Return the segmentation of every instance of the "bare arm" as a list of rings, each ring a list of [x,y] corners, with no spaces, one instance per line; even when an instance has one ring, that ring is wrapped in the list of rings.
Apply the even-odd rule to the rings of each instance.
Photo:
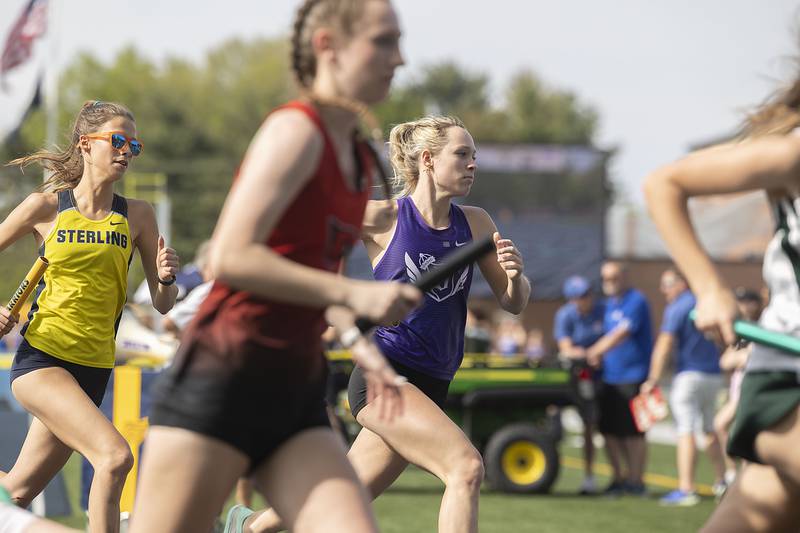
[[[675,339],[672,334],[662,331],[657,338],[653,349],[649,374],[647,380],[641,385],[641,392],[649,393],[658,383],[662,376],[665,367],[674,347]]]
[[[51,227],[57,212],[57,202],[55,195],[47,193],[34,193],[29,196],[12,211],[0,225],[0,252],[27,234],[39,235],[39,242],[43,238],[41,234],[45,232],[47,227]],[[9,332],[18,321],[18,316],[12,315],[4,306],[0,306],[0,338]]]
[[[728,345],[736,341],[731,323],[738,313],[734,296],[725,285],[707,253],[702,247],[689,219],[687,201],[689,197],[762,189],[779,193],[795,190],[800,186],[800,137],[791,136],[770,136],[737,144],[707,149],[665,166],[648,176],[644,190],[650,213],[671,254],[683,272],[698,299],[696,324],[698,328],[719,334]]]
[[[557,340],[559,350],[559,354],[571,359],[582,359],[586,357],[586,351],[582,348],[574,345],[572,341],[568,336]]]
[[[150,292],[153,307],[162,314],[166,313],[174,306],[178,291],[176,284],[166,285],[159,283],[159,279],[166,281],[174,277],[179,269],[178,257],[173,249],[165,246],[164,239],[159,235],[154,209],[149,203],[129,198],[129,213],[137,228],[137,234],[135,238],[135,245],[139,252],[143,268]]]
[[[32,193],[15,208],[11,212],[0,225],[0,252],[27,234],[35,234],[40,242],[45,236],[45,226],[52,226],[57,212],[57,197],[51,193]]]
[[[211,268],[215,278],[235,288],[248,291],[273,300],[315,307],[324,307],[335,304],[351,307],[359,314],[376,321],[394,320],[404,315],[419,298],[418,290],[396,284],[376,284],[348,279],[296,263],[273,252],[264,243],[287,209],[311,178],[322,154],[323,138],[311,121],[299,111],[283,110],[275,113],[264,123],[248,149],[237,180],[227,198],[212,239]],[[376,295],[379,286],[384,290]]]
[[[587,361],[594,366],[598,366],[607,352],[620,344],[629,336],[630,332],[629,327],[624,324],[615,328],[611,331],[607,333],[586,350]]]
[[[494,223],[486,211],[480,208],[464,206],[463,210],[468,220],[473,235],[473,239],[477,240],[487,235],[493,235],[497,252],[496,255],[488,255],[478,260],[478,265],[500,304],[503,309],[514,314],[520,314],[527,306],[531,292],[531,285],[524,273],[524,266],[522,257],[519,251],[510,239],[501,238]]]
[[[295,110],[274,113],[262,126],[249,147],[238,176],[227,198],[212,238],[211,266],[215,278],[237,289],[246,290],[274,300],[318,306],[345,302],[344,284],[338,276],[300,265],[276,254],[263,244],[287,208],[311,178],[322,153],[323,140],[311,123]]]
[[[385,200],[373,200],[368,202],[365,212],[364,219],[364,225],[362,229],[362,240],[367,250],[368,255],[373,266],[389,245],[393,236],[397,221],[397,202],[393,200],[389,201]]]
[[[366,238],[372,238],[376,235],[384,234],[392,229],[397,217],[397,203],[393,200],[370,200],[367,204],[365,211],[362,230],[362,235]]]

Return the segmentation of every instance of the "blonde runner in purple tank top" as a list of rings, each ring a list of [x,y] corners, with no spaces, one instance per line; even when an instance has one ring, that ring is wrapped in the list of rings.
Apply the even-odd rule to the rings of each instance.
[[[379,328],[375,333],[375,341],[388,358],[438,379],[451,380],[461,363],[463,356],[467,301],[471,285],[474,265],[470,264],[457,272],[437,287],[425,294],[424,302],[395,326]],[[376,280],[412,282],[425,272],[435,268],[448,254],[472,240],[470,227],[462,209],[452,203],[450,210],[450,225],[444,229],[433,229],[424,221],[410,196],[398,199],[397,225],[391,242],[373,271]]]

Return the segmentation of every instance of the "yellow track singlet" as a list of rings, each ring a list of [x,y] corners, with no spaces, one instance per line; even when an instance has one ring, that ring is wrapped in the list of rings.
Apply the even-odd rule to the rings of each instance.
[[[28,318],[29,320],[21,332],[30,345],[52,356],[69,362],[97,368],[111,368],[114,364],[116,331],[126,299],[128,269],[132,255],[132,245],[127,217],[127,201],[122,196],[114,195],[111,214],[101,220],[92,220],[85,217],[78,211],[72,189],[58,192],[59,207],[55,225],[40,248],[40,254],[46,257],[50,264],[37,288]]]

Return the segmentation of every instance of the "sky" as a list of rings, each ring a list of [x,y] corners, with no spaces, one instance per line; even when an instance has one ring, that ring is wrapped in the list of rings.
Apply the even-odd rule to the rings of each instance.
[[[570,91],[599,112],[600,124],[595,143],[599,148],[618,150],[609,171],[624,201],[641,204],[640,183],[649,171],[684,154],[689,145],[732,132],[747,109],[762,101],[782,82],[791,81],[797,69],[791,59],[800,52],[800,1],[782,0],[394,0],[404,32],[402,47],[407,63],[397,78],[401,81],[425,65],[451,59],[467,69],[490,75],[493,98],[499,102],[511,75],[523,69],[532,69],[551,87]],[[14,127],[30,99],[37,71],[45,64],[61,69],[80,51],[90,51],[101,60],[110,61],[119,49],[132,43],[147,57],[159,61],[172,56],[200,62],[208,50],[231,38],[275,37],[287,35],[298,0],[227,0],[223,2],[200,2],[196,0],[148,0],[109,2],[94,0],[50,0],[54,19],[47,38],[37,44],[33,60],[6,75],[7,92],[0,92],[0,136]],[[4,0],[0,16],[0,38],[3,42],[27,0]]]

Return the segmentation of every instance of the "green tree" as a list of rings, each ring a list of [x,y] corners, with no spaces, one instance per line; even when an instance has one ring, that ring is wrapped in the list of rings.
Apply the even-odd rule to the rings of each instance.
[[[486,112],[489,108],[489,100],[488,91],[489,81],[488,76],[469,72],[453,62],[449,61],[423,67],[419,82],[412,83],[413,90],[425,100],[426,110],[434,113],[463,115],[468,112]]]
[[[271,109],[297,94],[288,67],[288,46],[284,39],[233,40],[212,49],[199,64],[171,57],[157,64],[131,47],[123,50],[109,63],[102,63],[90,54],[79,54],[60,76],[60,131],[67,133],[82,102],[92,99],[119,101],[129,106],[136,117],[138,132],[145,145],[144,155],[136,160],[133,171],[166,173],[172,205],[172,243],[185,262],[192,258],[197,245],[211,233],[234,174],[252,136]],[[386,133],[392,125],[429,113],[455,114],[464,120],[478,142],[590,143],[597,128],[597,113],[568,91],[550,89],[530,70],[517,73],[506,88],[504,101],[492,102],[488,75],[470,71],[450,60],[425,66],[411,76],[406,84],[396,85],[388,99],[374,110]],[[2,217],[41,181],[41,172],[33,167],[24,176],[9,167],[0,173],[0,186],[5,193],[0,200],[0,213]],[[4,161],[42,147],[45,131],[44,112],[40,109],[29,116],[14,142],[0,147]],[[571,178],[550,180],[572,199],[562,205],[581,205],[587,202],[586,190]],[[14,290],[18,272],[25,271],[31,262],[25,259],[14,272],[0,272],[7,285],[0,284],[0,294]],[[28,255],[33,246],[28,243],[15,248],[14,254]],[[512,193],[509,201],[518,201],[523,195]],[[57,142],[62,145],[71,141],[64,135]]]
[[[567,91],[549,90],[541,80],[531,71],[522,71],[514,76],[509,84],[506,96],[507,134],[510,140],[518,142],[581,144],[590,144],[597,127],[597,113],[590,107],[580,104],[574,94]]]

